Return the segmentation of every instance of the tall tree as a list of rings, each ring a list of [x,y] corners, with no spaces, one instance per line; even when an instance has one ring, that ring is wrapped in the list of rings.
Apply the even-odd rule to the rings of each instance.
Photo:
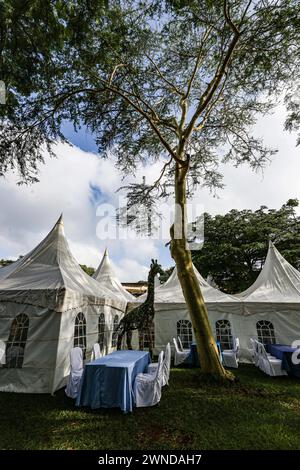
[[[256,279],[264,264],[268,248],[268,240],[271,239],[282,254],[296,268],[300,268],[300,218],[296,213],[296,208],[299,204],[297,200],[291,199],[278,210],[268,209],[265,205],[256,211],[246,210],[239,211],[232,210],[226,214],[213,217],[205,213],[205,240],[202,249],[191,253],[194,264],[204,277],[210,276],[221,290],[230,293],[238,293],[249,287]]]
[[[19,168],[23,180],[29,181],[36,178],[36,165],[43,157],[45,147],[53,153],[52,144],[59,138],[64,139],[62,124],[66,120],[87,126],[94,135],[101,154],[105,156],[112,147],[119,167],[125,174],[132,173],[140,162],[162,161],[162,172],[153,184],[131,185],[129,189],[129,203],[143,202],[148,208],[160,198],[172,193],[176,204],[175,223],[171,229],[171,253],[177,265],[179,278],[190,314],[201,359],[201,372],[221,378],[229,377],[220,363],[201,291],[194,273],[186,233],[186,200],[199,183],[214,187],[221,185],[221,176],[218,170],[218,162],[234,160],[237,165],[246,162],[255,168],[263,164],[274,152],[253,136],[251,130],[258,114],[268,112],[276,103],[276,98],[286,90],[286,101],[289,111],[287,126],[294,129],[299,125],[297,102],[293,94],[299,76],[300,5],[298,0],[188,0],[123,0],[102,1],[26,0],[7,0],[1,3],[0,16],[1,75],[7,83],[8,96],[7,105],[0,108],[3,117],[0,129],[0,163],[3,174],[10,166]]]

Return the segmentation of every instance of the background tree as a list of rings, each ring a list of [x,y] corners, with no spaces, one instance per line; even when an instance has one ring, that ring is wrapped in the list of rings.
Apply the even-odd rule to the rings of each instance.
[[[201,291],[192,267],[191,254],[186,243],[186,200],[198,184],[216,187],[221,185],[221,176],[217,169],[220,162],[234,160],[236,164],[245,162],[254,168],[262,165],[274,153],[250,132],[258,114],[269,112],[284,91],[289,112],[287,128],[299,127],[297,102],[295,92],[299,77],[300,5],[298,0],[222,0],[109,1],[29,0],[25,2],[8,0],[1,3],[0,24],[1,74],[8,87],[8,105],[0,107],[3,118],[0,128],[0,166],[3,173],[10,167],[17,167],[24,181],[35,180],[37,162],[42,161],[45,148],[51,153],[56,139],[65,139],[61,128],[65,119],[77,126],[83,123],[92,132],[103,156],[112,148],[119,168],[126,174],[133,173],[138,164],[160,160],[162,164],[161,174],[153,184],[131,185],[128,189],[129,205],[138,202],[149,208],[160,198],[172,193],[176,204],[175,223],[171,230],[171,253],[177,265],[179,279],[192,321],[201,361],[201,372],[223,378],[227,376],[220,362]]]
[[[238,211],[232,210],[226,214],[213,217],[205,213],[205,238],[202,250],[192,252],[192,258],[195,266],[204,277],[210,276],[220,289],[229,293],[238,293],[248,288],[256,279],[264,264],[268,248],[268,240],[271,239],[282,254],[292,265],[299,269],[300,265],[300,218],[296,213],[296,208],[299,204],[297,200],[291,199],[278,210],[268,208],[264,206],[255,211],[247,210]]]
[[[7,266],[13,263],[14,262],[13,260],[5,259],[0,259],[0,268],[3,267]]]
[[[80,264],[80,266],[83,270],[85,272],[90,276],[93,276],[94,272],[95,274],[95,269],[93,267],[89,267],[84,264]]]

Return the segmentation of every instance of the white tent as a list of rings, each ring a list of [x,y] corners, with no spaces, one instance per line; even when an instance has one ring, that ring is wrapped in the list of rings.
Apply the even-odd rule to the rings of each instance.
[[[189,313],[187,308],[178,277],[176,266],[171,275],[165,283],[155,288],[154,302],[155,306],[154,328],[155,332],[155,353],[159,352],[168,342],[172,343],[172,338],[179,335],[189,342],[191,341],[192,332]],[[226,294],[211,286],[207,282],[194,267],[195,272],[209,313],[209,317],[213,331],[215,331],[216,321],[219,320],[227,319],[238,328],[240,324],[242,313],[241,302],[237,299],[230,295]],[[137,299],[139,301],[144,301],[147,293]]]
[[[245,291],[234,296],[238,300],[242,301],[244,318],[243,324],[248,336],[257,337],[259,328],[262,336],[270,335],[277,343],[290,344],[296,339],[300,339],[300,274],[278,251],[271,241],[270,241],[266,260],[262,270],[253,284]]]
[[[293,302],[299,303],[300,289],[300,272],[291,265],[287,261],[279,252],[270,240],[267,256],[262,270],[253,284],[247,290],[234,296],[249,303],[295,303]]]
[[[226,335],[240,337],[241,360],[248,360],[250,356],[248,349],[250,347],[249,338],[254,337],[266,342],[270,340],[290,345],[295,339],[300,339],[300,273],[283,258],[270,241],[269,250],[262,270],[254,284],[241,294],[235,295],[226,294],[211,286],[207,283],[194,267],[207,308],[212,329],[217,337],[217,333],[226,339]],[[183,335],[191,333],[184,333],[185,322],[190,319],[175,267],[172,274],[166,282],[155,289],[155,347],[157,352],[182,331]],[[137,299],[142,301],[145,299],[145,295]]]
[[[110,261],[107,248],[106,248],[102,259],[98,268],[93,276],[96,280],[100,283],[101,287],[104,287],[112,291],[115,296],[121,299],[132,303],[135,299],[122,285],[115,273]]]
[[[7,364],[0,368],[0,391],[6,391],[36,393],[52,393],[64,385],[69,372],[69,352],[74,345],[75,323],[77,345],[83,345],[88,357],[94,344],[101,334],[108,350],[111,348],[113,327],[123,315],[127,302],[115,296],[113,292],[99,284],[82,270],[70,251],[64,233],[62,218],[61,216],[53,229],[37,247],[18,261],[0,270],[0,340],[5,340]],[[12,360],[12,348],[22,350],[16,361]],[[101,315],[101,326],[99,319]]]

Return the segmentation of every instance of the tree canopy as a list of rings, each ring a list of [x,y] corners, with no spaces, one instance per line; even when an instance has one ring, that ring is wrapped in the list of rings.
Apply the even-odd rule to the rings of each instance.
[[[125,173],[130,173],[138,163],[160,159],[165,163],[164,174],[172,173],[175,157],[180,131],[185,130],[184,150],[190,157],[189,182],[217,186],[221,184],[221,176],[217,169],[219,161],[232,159],[238,164],[246,162],[255,167],[264,163],[274,151],[265,148],[261,140],[253,136],[251,130],[258,114],[268,112],[285,89],[289,112],[286,127],[294,130],[299,124],[297,93],[299,73],[300,11],[299,0],[227,1],[197,0],[140,1],[64,0],[7,0],[0,2],[0,76],[7,88],[7,104],[0,107],[0,173],[4,174],[10,167],[17,168],[23,181],[35,181],[38,162],[43,160],[45,147],[53,151],[52,142],[64,138],[62,125],[66,119],[76,126],[85,125],[93,133],[102,156],[112,147],[120,166]],[[162,195],[166,194],[168,185],[157,184]]]
[[[260,207],[257,211],[247,210],[238,211],[234,209],[224,215],[218,215],[214,217],[205,213],[205,238],[202,250],[192,252],[192,256],[195,266],[204,277],[210,276],[220,289],[231,294],[241,292],[250,286],[256,279],[264,264],[268,248],[268,239],[272,240],[283,256],[294,266],[299,269],[300,265],[300,217],[295,213],[299,201],[291,199],[278,210],[269,209],[265,206]]]

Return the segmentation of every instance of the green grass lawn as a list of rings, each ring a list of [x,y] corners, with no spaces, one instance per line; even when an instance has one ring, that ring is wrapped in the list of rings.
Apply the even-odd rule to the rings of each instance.
[[[182,449],[300,449],[300,380],[283,377],[270,378],[251,365],[241,365],[235,374],[239,379],[235,385],[228,387],[199,383],[196,369],[171,369],[170,387],[164,387],[161,403],[153,408],[135,409],[133,413],[126,415],[119,410],[100,410],[94,411],[76,408],[72,400],[67,399],[62,389],[53,396],[47,395],[29,395],[0,393],[0,449],[107,449],[111,450],[136,449]]]

